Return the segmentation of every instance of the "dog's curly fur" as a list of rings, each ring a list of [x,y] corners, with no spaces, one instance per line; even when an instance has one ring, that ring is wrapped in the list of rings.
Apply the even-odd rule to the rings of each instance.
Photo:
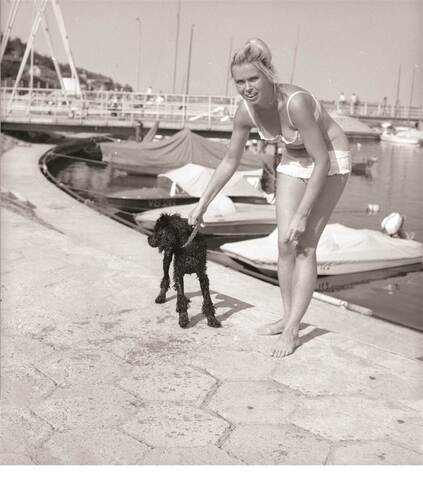
[[[192,231],[186,219],[181,218],[179,214],[162,214],[156,222],[153,232],[148,238],[148,242],[151,247],[158,248],[163,255],[163,270],[164,274],[160,284],[160,292],[156,299],[156,303],[164,303],[166,299],[166,293],[170,287],[169,268],[173,257],[174,275],[174,287],[177,293],[177,303],[176,310],[179,315],[179,325],[184,329],[189,325],[188,308],[189,300],[184,293],[184,275],[195,273],[199,280],[203,298],[202,311],[207,318],[208,325],[215,328],[221,327],[221,323],[215,318],[215,309],[210,297],[209,280],[206,271],[207,247],[205,239],[198,233],[187,247],[182,247],[188,239]]]

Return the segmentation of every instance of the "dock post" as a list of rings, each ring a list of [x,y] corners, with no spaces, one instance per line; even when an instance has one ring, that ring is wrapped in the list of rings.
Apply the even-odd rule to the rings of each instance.
[[[141,129],[142,125],[141,122],[137,122],[135,126],[135,138],[138,143],[142,140],[142,133]]]

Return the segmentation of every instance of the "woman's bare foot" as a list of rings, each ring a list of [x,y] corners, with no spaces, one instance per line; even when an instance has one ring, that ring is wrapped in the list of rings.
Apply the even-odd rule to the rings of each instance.
[[[282,319],[272,323],[266,324],[256,329],[256,333],[259,335],[275,335],[280,334],[283,332],[286,322],[284,318],[282,318]]]
[[[295,349],[299,346],[300,342],[298,334],[298,329],[287,328],[283,332],[279,337],[272,353],[272,357],[278,358],[287,356],[293,353]]]

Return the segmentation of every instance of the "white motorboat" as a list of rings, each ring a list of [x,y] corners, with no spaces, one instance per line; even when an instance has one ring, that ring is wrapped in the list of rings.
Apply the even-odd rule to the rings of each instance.
[[[263,237],[273,231],[276,226],[276,221],[275,206],[271,204],[234,203],[229,197],[219,194],[209,206],[207,211],[203,218],[204,222],[204,226],[201,230],[202,234],[214,237],[227,237],[233,239],[242,238],[247,236],[254,237]],[[162,213],[171,214],[178,214],[185,218],[187,218],[194,205],[177,205],[172,207],[160,208],[149,211],[139,213],[134,217],[136,222],[140,229],[146,233],[152,232],[155,223]]]
[[[403,129],[398,128],[394,129],[388,129],[381,133],[381,140],[385,142],[396,144],[421,146],[423,143],[423,131],[418,130],[414,128],[405,128]]]
[[[423,263],[423,244],[412,240],[391,237],[381,232],[367,229],[354,229],[338,224],[328,224],[323,232],[317,248],[318,275],[338,275],[392,268]],[[277,276],[278,240],[277,228],[268,237],[224,244],[220,247],[223,252],[233,259],[245,265],[249,265],[261,273],[275,277]]]

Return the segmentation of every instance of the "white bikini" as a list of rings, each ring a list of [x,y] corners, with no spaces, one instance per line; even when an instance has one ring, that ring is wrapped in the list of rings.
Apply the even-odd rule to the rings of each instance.
[[[289,149],[306,150],[299,132],[293,124],[289,111],[289,104],[294,96],[301,93],[309,95],[314,99],[316,106],[314,113],[316,121],[320,120],[321,112],[321,106],[319,102],[310,92],[303,90],[298,90],[289,96],[286,104],[288,120],[292,129],[297,130],[294,139],[288,141],[282,134],[282,133],[270,138],[265,136],[256,121],[247,101],[244,99],[245,106],[253,124],[257,128],[260,138],[269,143],[282,143],[290,148],[285,148],[282,157],[281,161],[277,167],[277,171],[284,174],[301,178],[310,178],[314,168],[314,160],[308,155],[299,158],[289,153]],[[330,165],[330,169],[327,175],[342,174],[350,174],[352,164],[350,151],[336,150],[329,151]]]

